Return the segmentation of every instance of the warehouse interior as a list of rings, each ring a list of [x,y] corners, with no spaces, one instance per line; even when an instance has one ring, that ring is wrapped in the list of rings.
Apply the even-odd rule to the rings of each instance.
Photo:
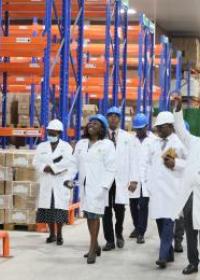
[[[100,0],[0,0],[0,117],[0,242],[0,276],[7,280],[69,279],[73,276],[75,280],[105,279],[134,279],[141,280],[158,278],[160,280],[185,279],[181,272],[187,263],[186,242],[184,237],[184,253],[176,255],[176,263],[170,264],[167,271],[157,269],[154,264],[155,254],[158,250],[159,242],[154,221],[149,218],[145,244],[140,246],[128,236],[132,229],[131,215],[127,205],[124,229],[125,248],[103,253],[94,266],[87,266],[83,257],[87,250],[88,238],[86,222],[80,209],[80,189],[77,179],[70,193],[68,219],[63,229],[64,245],[60,247],[54,244],[46,245],[45,240],[48,236],[48,228],[46,223],[36,223],[36,213],[40,186],[33,162],[35,151],[39,143],[46,141],[48,122],[56,118],[62,122],[64,130],[61,136],[62,140],[69,142],[73,148],[82,137],[89,118],[98,113],[104,115],[111,106],[119,107],[121,111],[121,128],[133,134],[133,118],[138,112],[147,115],[150,131],[159,112],[170,111],[171,99],[177,93],[183,99],[184,119],[189,123],[191,133],[196,136],[200,136],[200,16],[200,0]],[[101,226],[99,238],[100,245],[104,245],[103,230]],[[193,279],[199,279],[197,275]]]

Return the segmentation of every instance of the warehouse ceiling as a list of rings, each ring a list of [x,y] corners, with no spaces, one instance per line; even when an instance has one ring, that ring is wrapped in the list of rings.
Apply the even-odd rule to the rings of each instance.
[[[196,36],[200,37],[200,0],[129,0],[130,8],[134,8],[137,12],[137,16],[139,12],[143,12],[150,18],[158,23],[158,25],[167,31],[169,31],[178,35],[192,36]],[[136,16],[132,16],[133,20]]]

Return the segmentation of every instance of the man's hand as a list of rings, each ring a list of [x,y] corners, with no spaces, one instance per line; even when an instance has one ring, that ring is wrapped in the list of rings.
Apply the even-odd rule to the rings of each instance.
[[[172,170],[174,169],[175,165],[175,158],[174,158],[167,156],[165,157],[164,158],[164,165],[168,168]]]
[[[133,191],[134,193],[137,187],[137,184],[139,183],[135,182],[130,182],[130,184],[128,188],[129,191],[133,193]]]
[[[54,175],[55,175],[51,167],[50,166],[46,166],[44,169],[44,172],[47,173]]]
[[[174,96],[172,99],[172,106],[176,113],[177,112],[178,112],[182,110],[182,98],[179,96]]]

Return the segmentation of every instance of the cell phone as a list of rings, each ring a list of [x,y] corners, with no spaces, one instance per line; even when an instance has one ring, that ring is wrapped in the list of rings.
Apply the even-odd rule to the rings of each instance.
[[[63,158],[62,154],[61,156],[60,156],[53,160],[53,163],[57,163],[61,161]]]

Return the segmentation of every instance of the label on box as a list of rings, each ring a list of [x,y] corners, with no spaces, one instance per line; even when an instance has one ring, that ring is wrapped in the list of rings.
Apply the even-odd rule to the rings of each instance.
[[[14,193],[22,193],[28,195],[28,188],[23,185],[16,185],[12,188],[14,189]]]
[[[14,162],[14,166],[21,166],[25,167],[28,166],[28,159],[27,159],[23,157],[19,158],[21,157],[14,159],[13,164]]]
[[[1,206],[4,205],[4,200],[1,196],[0,198],[0,204]]]
[[[24,213],[20,212],[15,212],[17,213],[13,213],[12,216],[12,220],[19,221],[23,221],[21,220],[26,221],[26,215]]]
[[[1,169],[0,171],[0,180],[4,180],[5,176],[3,175],[5,175],[3,171]]]

